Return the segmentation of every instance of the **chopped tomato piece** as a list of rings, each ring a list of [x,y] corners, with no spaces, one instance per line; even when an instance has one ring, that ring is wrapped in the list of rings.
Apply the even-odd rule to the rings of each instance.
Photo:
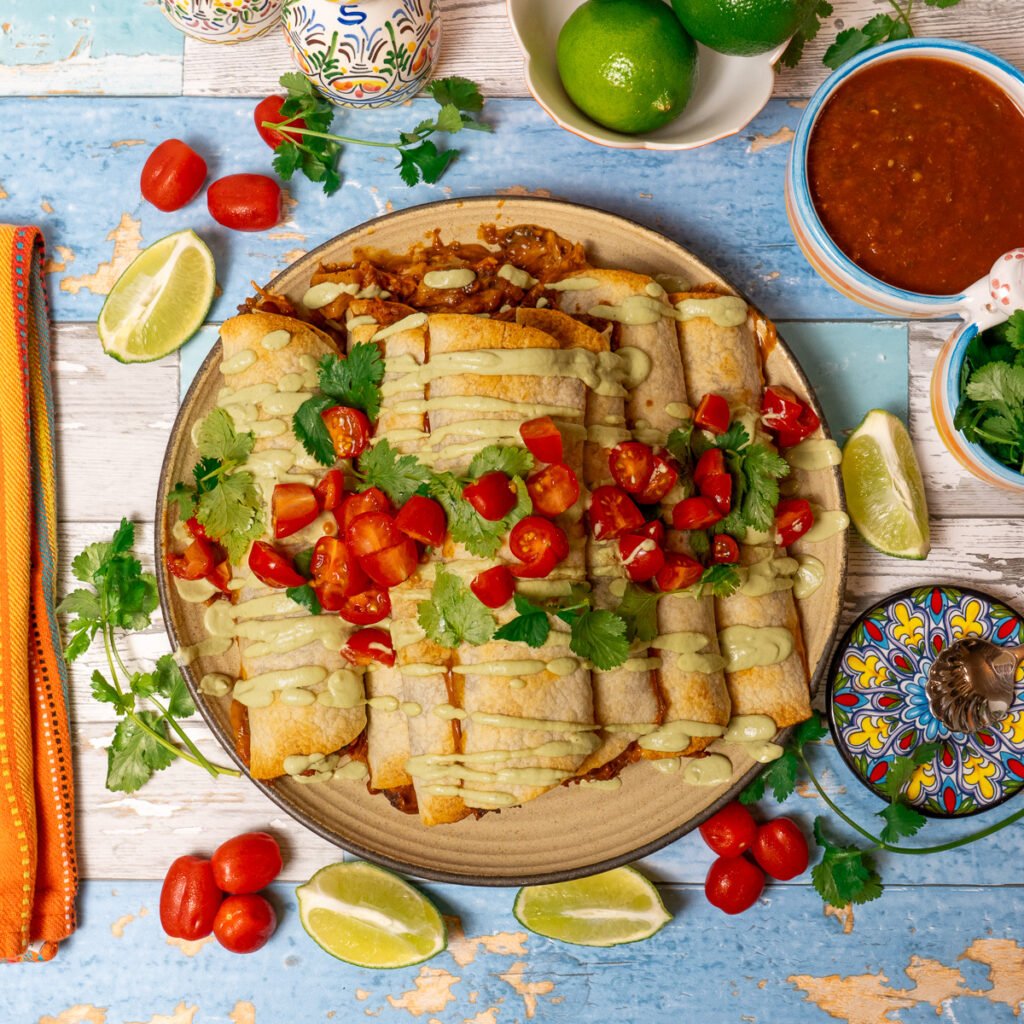
[[[733,537],[723,533],[714,537],[712,548],[712,562],[718,564],[730,564],[738,562],[740,555],[739,545]]]
[[[485,520],[496,521],[505,517],[516,504],[516,492],[511,479],[506,474],[496,470],[485,474],[463,489],[462,495]]]
[[[820,427],[820,419],[809,405],[805,405],[794,427],[779,429],[776,433],[776,440],[778,445],[784,448],[793,446],[804,440]]]
[[[719,474],[712,474],[704,478],[699,488],[702,497],[710,499],[719,513],[723,515],[728,514],[731,509],[733,482],[732,477],[728,472]]]
[[[359,592],[368,585],[368,581],[354,554],[343,540],[336,537],[323,536],[319,539],[314,548],[310,564],[312,581],[319,595],[322,588],[327,599],[320,602],[328,610],[337,612],[345,599]]]
[[[403,538],[392,517],[385,512],[369,512],[358,516],[351,521],[346,531],[345,539],[355,557],[362,557],[382,550],[400,542]]]
[[[386,587],[395,586],[409,578],[416,569],[418,562],[418,552],[415,541],[407,537],[388,547],[360,557],[360,565],[373,582]]]
[[[251,548],[248,560],[249,568],[258,579],[268,586],[278,588],[298,587],[305,584],[306,580],[297,570],[289,557],[265,541],[256,541]]]
[[[554,463],[532,474],[525,482],[536,512],[549,517],[558,516],[574,505],[579,498],[580,488],[577,476],[571,468],[561,463]]]
[[[723,517],[711,499],[702,496],[683,499],[674,507],[672,515],[674,529],[679,530],[693,530],[704,529],[718,522]]]
[[[369,625],[380,621],[391,614],[391,605],[390,596],[386,588],[377,586],[370,586],[345,600],[339,610],[342,619],[357,625]]]
[[[790,388],[780,385],[771,385],[765,390],[761,407],[761,421],[767,430],[775,431],[794,428],[805,405]]]
[[[344,477],[340,469],[330,469],[313,489],[321,511],[332,511],[340,505],[344,496]]]
[[[167,554],[166,561],[168,570],[176,577],[186,580],[198,580],[206,577],[215,569],[217,562],[217,548],[211,541],[197,538],[188,546],[182,554]]]
[[[339,405],[330,408],[321,413],[321,417],[330,435],[337,458],[354,458],[361,454],[369,445],[370,427],[369,420],[361,410]]]
[[[589,513],[592,533],[595,539],[601,540],[617,538],[627,532],[633,531],[643,526],[644,518],[639,509],[627,493],[617,486],[605,485],[597,488],[593,491]]]
[[[420,495],[412,495],[398,512],[395,521],[397,528],[408,536],[426,545],[437,548],[443,544],[447,526],[445,514],[441,505],[433,499]]]
[[[232,573],[229,559],[223,559],[205,578],[220,591],[224,593],[230,593],[230,589],[228,585],[232,578]]]
[[[679,473],[675,466],[660,456],[654,455],[654,467],[645,488],[634,496],[636,501],[645,505],[658,503],[666,497],[678,481]]]
[[[700,562],[688,555],[677,552],[670,552],[665,557],[664,567],[655,575],[655,582],[659,590],[666,592],[684,589],[692,586],[699,581],[704,571],[704,567]]]
[[[486,606],[490,608],[498,608],[504,606],[512,598],[514,590],[514,578],[509,568],[504,565],[497,565],[476,575],[470,583],[470,588],[473,594]]]
[[[347,532],[348,527],[357,516],[369,512],[391,512],[391,504],[386,495],[378,487],[371,487],[364,491],[347,495],[338,508],[334,510],[334,516],[343,534]]]
[[[725,464],[724,453],[719,448],[712,448],[703,453],[697,461],[693,474],[693,481],[700,492],[703,482],[707,477],[722,474],[727,472]]]
[[[561,463],[564,457],[562,436],[558,428],[550,416],[544,416],[524,422],[520,428],[520,434],[527,449],[541,462],[554,463]]]
[[[566,532],[546,518],[534,515],[526,517],[513,527],[509,540],[510,550],[515,557],[529,565],[537,562],[549,554],[555,558],[552,568],[567,557],[570,549]]]
[[[776,507],[775,518],[775,543],[780,546],[787,547],[809,531],[814,523],[814,515],[810,503],[804,499],[782,499]]]
[[[396,654],[391,635],[388,631],[380,628],[364,628],[353,632],[340,652],[348,661],[354,664],[364,666],[377,662],[387,667],[394,667]]]
[[[638,534],[651,539],[655,541],[659,546],[663,545],[665,538],[665,526],[661,520],[653,520],[646,522],[641,528],[629,532],[632,534]]]
[[[648,486],[655,464],[653,451],[648,445],[638,442],[629,441],[617,444],[608,452],[609,467],[613,478],[622,489],[631,494],[639,494]]]
[[[725,433],[729,428],[731,416],[727,399],[715,393],[708,393],[702,397],[694,417],[695,425],[716,434]]]
[[[641,534],[627,534],[619,539],[618,545],[620,557],[627,574],[633,582],[644,582],[653,578],[665,565],[665,554],[661,547],[652,539]]]
[[[276,484],[272,497],[272,520],[275,539],[280,539],[292,535],[314,521],[320,513],[315,494],[310,486],[303,484]]]
[[[206,532],[204,525],[199,522],[197,518],[193,516],[186,521],[186,527],[193,538],[208,541],[210,540]]]

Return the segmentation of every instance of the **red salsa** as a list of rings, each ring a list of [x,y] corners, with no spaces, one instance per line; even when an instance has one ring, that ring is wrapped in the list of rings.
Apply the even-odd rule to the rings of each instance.
[[[1000,254],[1024,244],[1024,116],[1011,98],[991,81],[973,70],[939,59],[909,57],[882,61],[851,76],[824,106],[812,133],[807,157],[811,197],[825,229],[839,248],[862,269],[890,285],[926,295],[956,294],[987,274]]]

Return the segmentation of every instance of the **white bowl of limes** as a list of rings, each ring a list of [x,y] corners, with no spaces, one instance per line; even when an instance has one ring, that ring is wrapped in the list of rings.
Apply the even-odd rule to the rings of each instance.
[[[776,62],[785,49],[792,27],[779,42],[750,39],[750,27],[736,21],[734,8],[758,9],[763,2],[774,8],[799,7],[797,0],[674,0],[566,0],[506,0],[512,30],[524,54],[526,83],[535,99],[559,126],[594,143],[620,149],[681,150],[697,148],[741,131],[766,105],[774,86]],[[706,22],[688,33],[677,16],[680,11],[688,22],[694,13]],[[753,55],[720,52],[724,49],[764,50]],[[757,14],[755,35],[766,21]],[[717,50],[698,41],[703,35]]]

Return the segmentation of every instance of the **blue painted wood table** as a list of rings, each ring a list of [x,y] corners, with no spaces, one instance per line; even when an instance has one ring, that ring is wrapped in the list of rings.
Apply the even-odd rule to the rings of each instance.
[[[879,322],[823,285],[798,253],[785,221],[781,186],[789,140],[803,101],[824,74],[819,54],[838,28],[885,8],[881,0],[835,0],[836,11],[797,71],[783,73],[768,108],[742,134],[691,154],[618,153],[594,147],[558,130],[527,96],[500,0],[443,3],[448,39],[440,73],[464,73],[483,83],[496,135],[472,139],[441,187],[403,188],[386,158],[352,149],[344,155],[344,188],[329,200],[304,180],[289,188],[286,222],[262,235],[234,235],[213,224],[200,203],[163,216],[138,198],[138,170],[154,143],[173,135],[200,143],[214,174],[266,170],[269,155],[251,127],[252,97],[269,93],[290,61],[279,34],[227,49],[185,40],[166,24],[152,3],[4,0],[0,14],[0,220],[43,225],[49,244],[49,282],[56,325],[62,548],[66,555],[107,534],[123,514],[142,524],[142,547],[150,549],[157,472],[181,391],[251,279],[263,280],[324,239],[386,211],[454,194],[552,195],[604,207],[664,231],[712,263],[777,321],[809,373],[839,436],[870,407],[884,406],[909,419],[925,475],[933,517],[934,551],[925,564],[886,560],[852,539],[846,620],[877,596],[923,581],[970,581],[1024,608],[1024,500],[993,494],[964,478],[931,429],[927,398],[929,368],[950,324]],[[1024,936],[1016,828],[965,850],[928,858],[878,858],[888,887],[882,899],[859,908],[825,908],[806,877],[770,887],[754,910],[730,919],[707,905],[700,886],[711,857],[697,836],[685,838],[641,865],[659,884],[676,920],[649,942],[605,951],[558,945],[525,932],[511,916],[512,891],[426,886],[450,919],[450,950],[420,968],[380,973],[346,968],[308,941],[296,918],[292,887],[340,852],[289,821],[247,783],[216,783],[182,765],[163,773],[131,798],[102,787],[112,720],[89,696],[89,660],[72,673],[82,871],[81,927],[50,965],[0,968],[0,1021],[4,1024],[280,1024],[377,1019],[388,1024],[515,1024],[519,1022],[793,1022],[1010,1021],[1024,1009]],[[284,921],[273,942],[252,957],[233,957],[208,940],[191,944],[165,939],[156,917],[159,880],[172,857],[258,826],[286,836],[287,869],[277,891]],[[176,357],[126,368],[101,355],[93,325],[104,295],[140,248],[183,226],[197,228],[215,252],[221,291],[207,328]],[[1019,0],[966,0],[958,9],[920,11],[920,31],[969,39],[1024,64],[1024,17]],[[826,788],[865,821],[878,806],[825,746],[818,753]],[[352,117],[350,126],[383,135],[418,120],[417,112],[402,109]],[[803,785],[784,808],[806,827],[823,803]],[[152,659],[167,649],[160,626],[134,639],[132,654]],[[936,823],[926,830],[933,842],[954,836],[960,828]],[[198,723],[191,728],[208,754],[216,753],[210,737]]]

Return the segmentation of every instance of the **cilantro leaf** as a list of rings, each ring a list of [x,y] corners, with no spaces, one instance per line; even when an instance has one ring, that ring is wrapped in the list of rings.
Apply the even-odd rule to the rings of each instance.
[[[463,128],[464,124],[462,114],[454,104],[448,103],[442,106],[436,118],[436,130],[452,134],[459,132]]]
[[[436,183],[450,164],[456,159],[459,151],[452,149],[439,152],[436,145],[427,139],[414,149],[404,149],[400,151],[400,161],[397,166],[403,181],[408,185],[413,186],[421,180],[428,184]]]
[[[1009,407],[1024,405],[1024,367],[1012,366],[1002,362],[995,362],[982,367],[972,376],[967,388],[967,396],[977,402],[987,402],[998,403]]]
[[[506,446],[493,444],[487,446],[475,455],[468,468],[468,476],[475,480],[489,472],[500,471],[511,477],[526,477],[533,469],[534,459],[531,453],[523,446],[513,445]]]
[[[461,111],[475,112],[481,110],[483,106],[483,98],[478,86],[472,81],[466,78],[458,76],[449,77],[436,79],[429,83],[428,90],[436,102],[442,106],[451,105]]]
[[[904,803],[894,802],[885,807],[877,816],[882,818],[885,824],[880,834],[882,841],[889,843],[895,843],[900,837],[913,836],[926,824],[926,818],[920,812]]]
[[[550,624],[546,610],[534,604],[519,594],[514,594],[514,603],[518,616],[497,629],[493,639],[524,643],[533,648],[543,646],[550,634]]]
[[[741,793],[739,799],[742,804],[749,805],[764,797],[766,789],[770,789],[775,799],[780,803],[786,800],[795,791],[799,770],[799,765],[796,754],[788,748],[781,756],[770,763]]]
[[[740,578],[735,568],[727,564],[717,564],[706,567],[697,585],[702,595],[710,595],[716,597],[727,597],[736,591],[740,585]]]
[[[822,20],[831,16],[833,12],[832,4],[826,0],[812,0],[780,60],[781,64],[788,68],[795,68],[802,57],[806,43],[812,41],[819,33]]]
[[[789,474],[790,468],[786,460],[763,444],[748,444],[740,450],[731,450],[726,457],[734,482],[732,511],[714,527],[717,532],[726,532],[739,539],[745,536],[747,528],[762,532],[771,531],[774,526],[775,509],[779,500],[778,481]]]
[[[287,181],[292,178],[295,172],[302,164],[302,151],[295,142],[284,140],[275,148],[272,164],[275,171],[281,179]]]
[[[252,542],[260,537],[265,530],[264,512],[261,497],[252,474],[246,471],[239,471],[221,478],[216,488],[201,495],[197,506],[196,517],[204,526],[209,537],[224,544],[232,563],[238,563],[244,555]]]
[[[442,646],[453,648],[464,642],[476,645],[484,644],[493,636],[495,625],[493,616],[458,577],[439,564],[433,588],[431,600],[419,602],[417,619],[428,638]]]
[[[666,439],[666,448],[679,464],[681,468],[681,478],[689,475],[694,461],[692,447],[695,425],[691,419],[670,431]]]
[[[571,624],[570,649],[581,657],[588,659],[599,669],[608,670],[621,665],[629,657],[629,644],[626,620],[608,610],[587,610],[578,615]]]
[[[882,895],[883,887],[870,853],[854,845],[841,846],[833,843],[823,834],[823,818],[817,817],[814,823],[814,837],[824,851],[822,859],[812,870],[812,880],[816,890],[829,905],[837,907],[868,902]]]
[[[196,709],[178,664],[171,655],[165,654],[158,659],[153,675],[156,687],[155,692],[167,699],[167,713],[171,718],[185,718],[194,714]]]
[[[724,451],[739,453],[750,444],[751,438],[743,422],[739,420],[734,420],[725,432],[714,437],[711,443],[713,447],[716,447]]]
[[[828,735],[828,728],[817,713],[812,713],[811,717],[797,725],[791,739],[791,744],[797,752],[801,752],[806,744],[820,741]]]
[[[91,694],[98,702],[112,704],[120,715],[134,706],[134,702],[129,695],[119,693],[116,688],[106,679],[100,671],[96,670],[91,675]]]
[[[361,479],[360,488],[365,489],[375,486],[384,492],[398,508],[414,494],[430,482],[432,475],[429,469],[410,454],[399,456],[386,438],[365,451],[358,459],[358,468]]]
[[[958,5],[962,0],[924,0],[927,5],[942,9],[953,7]]]
[[[178,518],[184,520],[190,518],[194,513],[195,504],[197,491],[195,487],[185,484],[179,481],[172,486],[167,495],[167,502],[170,507],[177,506],[177,512]]]
[[[319,387],[323,393],[335,399],[334,403],[357,408],[365,412],[370,420],[376,420],[379,415],[381,400],[379,387],[385,372],[384,362],[377,346],[371,342],[363,342],[353,345],[346,358],[328,354],[321,359],[319,370]]]
[[[287,597],[308,610],[310,614],[319,615],[322,613],[322,609],[313,587],[309,584],[305,584],[299,587],[287,588],[286,593]]]
[[[110,542],[98,542],[89,545],[78,555],[72,560],[72,571],[75,578],[82,582],[90,583],[94,582],[95,577],[100,568],[112,553],[112,546]]]
[[[110,791],[130,793],[137,791],[154,773],[169,766],[175,757],[143,728],[143,724],[166,738],[167,725],[156,712],[137,712],[135,717],[122,719],[116,727],[113,739],[108,751],[108,765],[106,786]]]
[[[991,328],[990,332],[993,338],[1017,351],[1024,351],[1024,310],[1018,309],[1004,322]]]
[[[324,466],[333,466],[337,460],[333,442],[321,414],[338,403],[326,395],[314,395],[303,403],[293,416],[292,427],[293,432],[307,453]]]
[[[292,560],[295,567],[299,573],[308,579],[311,575],[311,562],[314,551],[314,547],[308,547],[298,552],[293,556]]]
[[[626,622],[627,637],[643,643],[653,640],[658,634],[657,611],[661,593],[646,590],[634,584],[628,584],[615,613]]]
[[[517,477],[512,480],[517,492],[517,505],[503,520],[490,521],[483,518],[462,496],[463,484],[452,473],[444,472],[430,475],[427,485],[430,495],[441,504],[445,511],[450,535],[455,542],[463,544],[469,552],[480,557],[493,557],[501,546],[502,541],[514,524],[530,513],[533,507],[523,480]]]
[[[248,457],[254,446],[254,435],[250,432],[238,433],[231,415],[225,408],[216,407],[204,419],[197,432],[197,447],[201,456],[206,459],[217,459],[224,463],[240,464]]]
[[[65,596],[58,606],[57,611],[64,615],[74,615],[86,620],[94,621],[100,619],[100,608],[98,598],[94,591],[80,588]]]

